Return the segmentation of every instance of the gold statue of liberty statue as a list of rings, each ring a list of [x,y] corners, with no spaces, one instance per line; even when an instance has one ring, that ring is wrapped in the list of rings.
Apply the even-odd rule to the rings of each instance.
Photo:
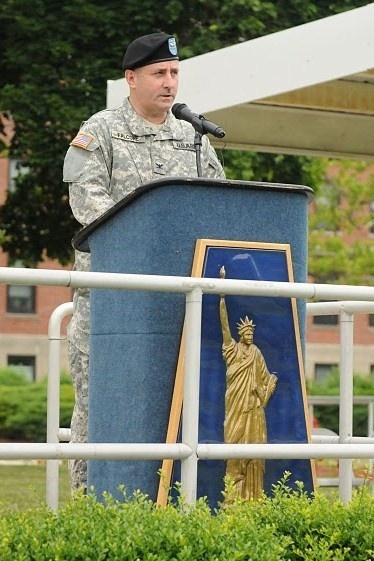
[[[220,295],[220,317],[223,339],[222,353],[227,367],[226,374],[224,437],[225,443],[237,444],[242,443],[267,443],[267,431],[265,413],[265,408],[276,387],[277,377],[269,372],[262,354],[258,347],[253,343],[255,324],[246,316],[237,324],[238,328],[239,342],[235,341],[231,336],[225,299],[224,295]],[[239,496],[245,499],[259,499],[263,492],[263,480],[266,462],[262,459],[228,459],[226,469],[226,475],[234,484]],[[221,278],[225,278],[225,270],[223,266],[220,271]]]

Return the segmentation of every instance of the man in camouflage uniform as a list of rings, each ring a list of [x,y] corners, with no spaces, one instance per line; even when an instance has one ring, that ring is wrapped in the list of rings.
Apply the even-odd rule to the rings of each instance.
[[[65,158],[64,171],[64,181],[69,183],[70,203],[74,216],[82,226],[87,226],[124,197],[147,182],[167,176],[197,176],[196,157],[194,146],[195,131],[191,125],[175,118],[170,111],[177,92],[179,76],[179,62],[175,38],[164,33],[155,33],[134,40],[127,48],[122,65],[130,90],[130,95],[119,108],[104,110],[94,115],[85,122],[72,142]],[[88,400],[89,314],[89,289],[77,289],[74,295],[74,313],[68,329],[70,367],[76,398],[71,424],[72,442],[87,442]],[[201,152],[202,174],[208,178],[224,178],[224,172],[208,139],[204,135]],[[86,488],[86,461],[69,461],[70,482],[73,490],[81,487]],[[90,271],[89,254],[76,251],[74,270]]]

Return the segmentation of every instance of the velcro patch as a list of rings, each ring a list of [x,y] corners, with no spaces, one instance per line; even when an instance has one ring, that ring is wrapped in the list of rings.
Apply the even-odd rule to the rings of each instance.
[[[83,149],[86,150],[95,139],[95,137],[88,133],[82,131],[77,134],[75,138],[71,141],[70,145],[78,147]]]
[[[178,142],[174,141],[173,144],[174,148],[182,150],[194,150],[195,148],[193,143],[183,142]]]
[[[111,136],[114,138],[132,142],[143,143],[145,143],[145,139],[141,137],[136,136],[132,134],[120,132],[112,132]]]

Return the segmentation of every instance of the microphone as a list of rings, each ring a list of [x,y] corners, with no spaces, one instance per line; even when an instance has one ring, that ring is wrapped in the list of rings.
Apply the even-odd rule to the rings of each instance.
[[[208,120],[203,116],[192,112],[185,103],[177,103],[172,106],[171,111],[174,116],[178,119],[183,120],[191,124],[195,129],[195,130],[201,134],[205,134],[209,133],[217,138],[223,138],[226,134],[224,130],[220,127],[214,123]]]

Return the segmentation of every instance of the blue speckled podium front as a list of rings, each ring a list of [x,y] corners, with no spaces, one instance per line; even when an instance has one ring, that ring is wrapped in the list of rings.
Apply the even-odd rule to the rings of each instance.
[[[91,271],[190,276],[196,240],[202,238],[261,242],[288,243],[291,247],[295,282],[305,282],[307,265],[307,216],[309,188],[301,186],[230,181],[193,180],[175,178],[151,183],[134,195],[127,197],[77,236],[74,247],[91,252]],[[91,289],[91,324],[89,390],[89,442],[165,442],[185,308],[185,296],[180,294]],[[123,483],[130,495],[137,488],[155,500],[159,482],[158,471],[162,462],[148,461],[88,461],[88,485],[93,486],[99,498],[105,490],[118,497],[117,488]],[[299,318],[302,344],[305,330],[305,305],[299,302]]]

